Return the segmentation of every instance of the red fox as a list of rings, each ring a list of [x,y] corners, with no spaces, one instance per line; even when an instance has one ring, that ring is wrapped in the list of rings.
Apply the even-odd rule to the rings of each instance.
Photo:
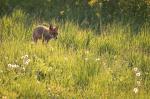
[[[34,42],[37,42],[38,39],[42,39],[43,43],[45,41],[48,43],[49,40],[53,38],[57,39],[58,33],[58,27],[53,26],[51,25],[48,27],[41,25],[37,26],[33,31],[33,33],[32,37]]]

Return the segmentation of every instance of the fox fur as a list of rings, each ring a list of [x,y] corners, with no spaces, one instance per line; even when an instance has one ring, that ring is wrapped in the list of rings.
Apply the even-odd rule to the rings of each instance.
[[[54,38],[57,39],[58,33],[58,27],[55,27],[51,25],[49,27],[41,25],[37,26],[35,29],[34,27],[32,38],[34,42],[36,42],[40,39],[42,39],[43,43],[45,40],[47,43],[50,39]]]

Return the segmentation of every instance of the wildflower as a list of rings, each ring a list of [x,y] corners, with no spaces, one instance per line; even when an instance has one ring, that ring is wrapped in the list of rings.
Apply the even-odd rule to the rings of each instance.
[[[25,55],[20,58],[22,59],[28,58],[28,55]]]
[[[18,68],[19,66],[20,65],[12,64],[8,64],[8,67],[11,68]]]
[[[136,86],[133,90],[133,91],[135,94],[138,93],[139,90]]]
[[[30,59],[26,59],[28,60],[23,60],[23,63],[26,65],[28,65],[30,61]]]
[[[10,66],[12,66],[12,68],[18,68],[20,66],[15,64]]]
[[[23,64],[28,65],[30,61],[30,58],[29,60],[28,55],[25,55],[20,58],[23,59]]]
[[[138,70],[138,68],[136,67],[132,69],[134,70],[132,71],[137,72]]]
[[[8,64],[8,67],[11,67],[11,64]]]
[[[137,77],[141,76],[141,73],[139,72],[137,73],[136,74]]]
[[[101,58],[96,58],[96,61],[99,61],[100,59]]]

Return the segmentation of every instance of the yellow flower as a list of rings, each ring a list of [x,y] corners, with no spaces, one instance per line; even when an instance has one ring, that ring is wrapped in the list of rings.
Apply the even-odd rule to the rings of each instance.
[[[137,87],[133,89],[133,91],[135,94],[138,93],[139,89]]]

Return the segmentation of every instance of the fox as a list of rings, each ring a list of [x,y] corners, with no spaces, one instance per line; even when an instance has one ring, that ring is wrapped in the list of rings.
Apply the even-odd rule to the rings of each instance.
[[[48,43],[50,39],[54,39],[52,38],[57,39],[58,33],[58,26],[56,27],[51,24],[50,23],[49,27],[43,25],[39,25],[33,29],[33,33],[32,38],[35,43],[40,39],[42,39],[42,41]]]

